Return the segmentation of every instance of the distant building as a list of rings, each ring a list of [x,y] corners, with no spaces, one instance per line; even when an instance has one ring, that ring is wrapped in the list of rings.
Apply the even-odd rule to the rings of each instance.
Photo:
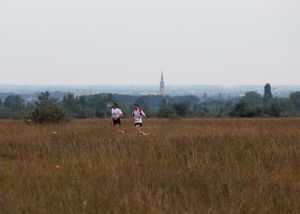
[[[27,103],[33,103],[39,100],[37,99],[39,98],[29,97],[31,98],[26,98],[25,101]]]
[[[271,85],[268,83],[267,83],[264,88],[264,93],[263,100],[266,102],[270,101],[273,97]]]
[[[160,86],[159,95],[161,96],[165,96],[165,85],[163,73],[162,71],[161,76]]]
[[[100,94],[98,92],[84,91],[78,91],[74,93],[74,97],[75,97],[90,96]]]

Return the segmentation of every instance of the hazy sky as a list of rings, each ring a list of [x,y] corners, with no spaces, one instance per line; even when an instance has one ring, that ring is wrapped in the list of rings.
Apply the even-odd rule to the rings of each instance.
[[[275,84],[300,84],[300,0],[141,0],[0,0],[0,83],[17,84],[158,84],[161,70],[164,70],[167,84],[219,84],[223,85],[246,84],[261,84],[268,82]]]

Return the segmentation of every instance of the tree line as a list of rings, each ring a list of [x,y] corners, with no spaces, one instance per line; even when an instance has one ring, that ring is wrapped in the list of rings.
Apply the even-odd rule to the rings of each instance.
[[[0,101],[0,119],[26,119],[26,121],[31,121],[40,123],[64,121],[70,119],[76,118],[80,119],[87,118],[106,118],[110,116],[110,107],[113,102],[117,102],[124,113],[126,117],[130,117],[133,103],[138,103],[143,109],[149,117],[167,118],[204,117],[279,117],[300,116],[300,92],[291,93],[288,98],[272,97],[271,86],[266,84],[264,96],[254,91],[245,93],[244,97],[223,99],[209,98],[202,100],[195,96],[168,96],[148,95],[142,96],[111,94],[100,94],[88,96],[75,97],[72,93],[67,95],[60,101],[51,97],[49,92],[44,92],[40,94],[36,102],[26,102],[18,95],[11,95]]]

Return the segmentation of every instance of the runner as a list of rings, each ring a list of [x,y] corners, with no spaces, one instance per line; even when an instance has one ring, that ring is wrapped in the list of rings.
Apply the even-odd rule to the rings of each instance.
[[[142,135],[145,136],[150,135],[146,133],[141,130],[141,128],[143,124],[143,117],[146,117],[146,115],[143,110],[140,109],[138,105],[139,104],[134,104],[134,108],[132,112],[132,116],[133,120],[136,130],[137,133]]]
[[[119,109],[117,104],[115,103],[113,103],[111,111],[111,115],[113,116],[111,116],[113,123],[113,128],[114,130],[119,132],[121,133],[125,133],[124,131],[120,129],[121,123],[121,119],[123,116],[123,114],[121,110]]]

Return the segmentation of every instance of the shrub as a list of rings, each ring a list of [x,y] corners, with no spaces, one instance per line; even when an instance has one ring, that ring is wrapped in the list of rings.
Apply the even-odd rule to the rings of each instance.
[[[7,107],[1,106],[0,109],[0,119],[10,119],[10,111]]]
[[[176,103],[172,105],[173,109],[175,110],[177,115],[181,117],[185,117],[188,113],[190,107],[190,103],[188,102],[179,102],[181,103]]]
[[[158,117],[160,118],[164,118],[177,119],[179,117],[176,112],[175,109],[169,106],[168,107],[160,108],[157,114]]]
[[[54,99],[50,98],[50,96],[49,92],[44,92],[38,97],[38,101],[34,110],[30,115],[29,118],[30,119],[35,123],[56,123],[66,121],[66,114],[64,110],[58,107],[57,101]]]
[[[254,105],[248,103],[242,100],[243,101],[241,101],[235,105],[234,110],[229,114],[233,117],[251,117],[260,116],[261,114],[261,109],[257,107]]]

